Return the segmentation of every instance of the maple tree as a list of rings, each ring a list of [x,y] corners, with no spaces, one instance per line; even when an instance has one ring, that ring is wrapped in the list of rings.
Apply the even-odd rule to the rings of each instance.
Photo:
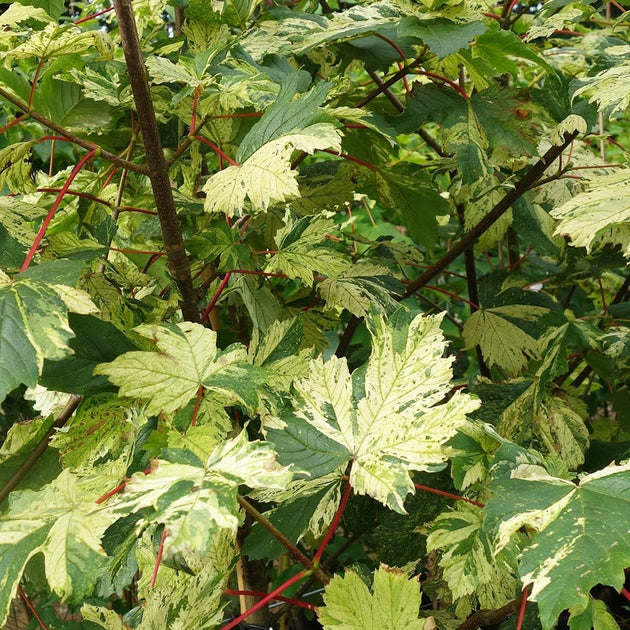
[[[23,0],[9,4],[0,17],[0,462],[0,627],[25,604],[32,628],[171,628],[296,627],[466,630],[471,628],[605,630],[629,627],[625,571],[630,565],[627,535],[630,518],[630,286],[629,99],[630,65],[629,19],[623,3],[582,1],[396,0],[114,0],[64,4],[63,0]]]

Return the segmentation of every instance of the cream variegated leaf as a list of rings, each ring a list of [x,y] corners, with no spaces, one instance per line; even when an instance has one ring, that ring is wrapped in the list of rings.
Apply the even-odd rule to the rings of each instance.
[[[156,352],[135,351],[122,354],[111,363],[98,365],[93,373],[107,375],[112,382],[120,387],[119,395],[147,401],[146,414],[172,413],[185,406],[197,393],[200,387],[206,391],[206,396],[211,396],[224,405],[239,402],[256,405],[255,384],[261,384],[260,371],[250,364],[245,347],[235,343],[224,350],[217,349],[216,333],[198,324],[184,322],[179,324],[155,326],[143,325],[134,329],[138,334],[152,340],[158,348]]]
[[[357,572],[350,570],[342,577],[337,574],[326,587],[324,597],[325,606],[319,608],[318,615],[325,630],[403,630],[426,630],[428,620],[418,618],[421,599],[421,595],[418,583],[413,579],[409,579],[404,570],[391,568],[383,565],[375,572],[371,591]]]
[[[185,557],[190,553],[202,557],[209,551],[214,538],[221,530],[228,529],[235,533],[239,523],[236,495],[239,485],[245,485],[250,488],[282,490],[291,480],[292,472],[276,463],[276,453],[267,442],[250,442],[244,430],[236,438],[218,444],[204,462],[188,450],[170,449],[167,454],[171,459],[154,459],[150,474],[138,473],[127,482],[125,494],[105,505],[102,509],[109,513],[122,515],[152,507],[142,518],[143,522],[166,525],[169,533],[164,546],[165,557]]]
[[[95,585],[98,568],[104,565],[106,558],[101,546],[100,537],[115,518],[96,510],[95,502],[102,492],[103,487],[113,487],[118,483],[126,468],[125,461],[115,461],[103,466],[88,470],[85,477],[64,469],[54,481],[37,491],[29,490],[18,491],[11,494],[8,505],[0,523],[0,624],[4,624],[10,604],[26,564],[30,558],[39,553],[43,555],[46,578],[51,590],[64,599],[73,597],[79,600],[92,594]]]
[[[520,558],[519,573],[523,586],[532,585],[530,599],[537,602],[543,629],[549,630],[555,626],[559,614],[566,608],[583,609],[588,605],[589,590],[597,584],[606,584],[620,591],[625,581],[624,568],[630,564],[630,551],[625,543],[630,519],[630,463],[611,465],[601,470],[583,477],[578,484],[549,475],[543,468],[529,464],[518,465],[506,473],[498,474],[490,489],[497,497],[490,500],[485,509],[484,528],[498,539],[495,555],[521,527],[527,527],[534,531],[532,544],[523,550]]]
[[[607,244],[620,246],[624,256],[630,259],[630,169],[620,169],[613,173],[591,178],[587,190],[577,195],[559,207],[552,210],[551,214],[559,223],[554,234],[568,236],[573,246],[586,248],[589,253],[599,249]]]
[[[210,213],[222,213],[233,216],[249,212],[255,213],[267,211],[272,204],[283,202],[293,197],[299,197],[299,189],[297,179],[298,171],[291,169],[291,156],[295,150],[311,153],[323,149],[341,150],[340,134],[334,125],[327,123],[315,123],[300,131],[274,139],[260,147],[240,165],[232,165],[212,176],[203,188],[206,195],[205,210]]]
[[[483,608],[495,609],[505,604],[516,596],[518,581],[515,570],[517,553],[516,545],[512,543],[509,548],[505,548],[494,558],[492,554],[492,540],[481,528],[483,520],[483,514],[480,508],[469,503],[458,502],[455,510],[440,514],[431,527],[427,540],[427,551],[441,551],[439,563],[443,570],[443,576],[456,599],[474,596]]]
[[[404,513],[404,497],[415,490],[410,475],[413,470],[433,471],[442,468],[447,458],[442,445],[454,435],[468,414],[478,407],[477,400],[459,391],[444,404],[436,405],[450,389],[452,359],[443,357],[446,344],[440,328],[441,317],[416,315],[401,307],[387,322],[381,316],[372,313],[367,320],[373,343],[372,353],[365,368],[350,374],[346,360],[333,357],[326,361],[321,358],[311,361],[310,377],[298,381],[294,387],[293,411],[280,418],[269,434],[280,454],[292,452],[299,464],[315,476],[341,468],[344,462],[351,461],[350,482],[355,492],[369,495],[394,510]],[[295,456],[302,448],[303,457]]]

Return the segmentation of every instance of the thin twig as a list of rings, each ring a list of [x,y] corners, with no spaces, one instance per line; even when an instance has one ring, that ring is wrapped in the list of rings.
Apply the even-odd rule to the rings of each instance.
[[[0,490],[0,504],[6,499],[12,491],[28,473],[47,448],[50,440],[56,429],[62,427],[67,421],[77,408],[83,397],[76,395],[72,395],[65,407],[50,428],[30,453],[25,461],[4,485]]]
[[[4,89],[0,87],[0,97],[8,101],[22,111],[26,113],[29,117],[73,143],[91,151],[95,149],[99,152],[99,156],[112,163],[123,168],[139,173],[147,174],[147,166],[128,161],[100,147],[94,143],[79,137],[34,110],[30,110],[28,105]]]
[[[302,552],[278,529],[262,514],[242,496],[238,495],[237,498],[239,505],[257,522],[262,526],[284,546],[293,558],[302,564],[303,566],[312,571],[313,576],[317,578],[324,585],[328,584],[330,580],[328,576],[320,569],[315,567],[313,562]]]
[[[401,301],[409,297],[442,272],[499,219],[526,191],[530,189],[546,170],[562,153],[571,143],[579,133],[575,131],[571,133],[565,133],[562,144],[552,146],[523,176],[513,189],[507,192],[503,198],[493,207],[491,211],[457,241],[453,245],[444,255],[417,278],[409,283],[405,292],[395,299]],[[341,337],[336,353],[337,356],[344,356],[350,344],[353,335],[361,320],[353,315],[349,321],[344,332]]]

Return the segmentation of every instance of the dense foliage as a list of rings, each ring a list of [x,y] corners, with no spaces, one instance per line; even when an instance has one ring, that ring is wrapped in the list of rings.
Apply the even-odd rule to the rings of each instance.
[[[630,567],[630,306],[630,170],[628,166],[630,83],[629,15],[619,2],[488,0],[115,0],[109,3],[21,0],[7,6],[0,19],[0,487],[0,626],[27,608],[31,628],[229,629],[243,622],[277,628],[464,630],[477,627],[579,630],[629,628],[624,568]]]

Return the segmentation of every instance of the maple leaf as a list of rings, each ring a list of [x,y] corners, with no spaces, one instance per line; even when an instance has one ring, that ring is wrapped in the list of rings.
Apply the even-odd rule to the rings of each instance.
[[[301,130],[270,141],[256,150],[240,165],[233,165],[217,173],[210,178],[203,189],[206,194],[205,210],[210,213],[224,213],[230,216],[241,215],[247,205],[253,213],[266,211],[271,205],[300,195],[297,180],[297,171],[291,168],[291,156],[296,149],[308,153],[323,149],[341,150],[340,134],[334,125],[327,123],[316,123]]]
[[[99,364],[93,373],[107,375],[112,382],[120,387],[120,395],[147,401],[146,414],[171,413],[183,407],[195,396],[200,386],[226,405],[238,401],[251,405],[256,405],[255,384],[263,382],[259,370],[250,365],[245,347],[236,343],[221,351],[216,346],[216,333],[198,324],[184,322],[176,325],[164,324],[160,326],[144,325],[134,328],[138,334],[154,341],[159,352],[132,351],[119,356],[110,363]]]
[[[274,237],[278,250],[266,266],[266,271],[280,271],[291,277],[301,278],[305,284],[312,286],[314,271],[326,276],[336,276],[350,267],[351,263],[348,256],[327,237],[337,229],[333,221],[324,217],[294,219],[288,213],[285,217],[285,226],[279,229]]]
[[[14,281],[0,270],[0,402],[14,388],[23,383],[33,387],[42,371],[44,359],[58,360],[72,354],[68,342],[75,335],[68,323],[68,311],[83,312],[93,312],[97,309],[85,293],[76,289],[47,283],[28,276],[28,272],[18,275]]]
[[[523,526],[528,526],[536,531],[531,544],[522,551],[519,570],[523,586],[532,585],[530,599],[537,602],[543,629],[550,630],[555,624],[560,613],[567,608],[587,607],[590,589],[599,583],[609,585],[620,591],[625,581],[624,568],[630,564],[630,550],[625,543],[630,515],[630,464],[613,465],[582,478],[579,484],[549,475],[542,467],[529,464],[518,464],[509,471],[507,476],[497,476],[490,488],[498,497],[490,500],[485,508],[486,516],[484,527],[498,537],[497,552],[507,544],[511,536]]]
[[[362,578],[354,571],[348,570],[343,578],[337,574],[327,586],[323,597],[325,606],[318,609],[318,616],[325,630],[416,630],[423,630],[426,621],[418,618],[421,596],[419,585],[416,580],[408,578],[404,571],[381,566],[374,574],[372,593]]]
[[[455,510],[443,513],[435,521],[427,538],[427,551],[441,550],[442,554],[439,563],[443,570],[443,575],[456,599],[472,595],[476,597],[482,607],[495,609],[503,605],[515,597],[517,587],[516,568],[517,546],[512,543],[494,558],[492,554],[492,542],[487,533],[482,530],[483,513],[480,508],[468,503],[458,502]]]
[[[311,375],[294,384],[293,410],[272,421],[268,436],[277,448],[281,460],[284,452],[315,476],[326,474],[351,461],[350,482],[356,493],[369,495],[396,511],[404,513],[404,497],[415,490],[409,474],[413,470],[431,471],[441,468],[446,459],[442,444],[452,437],[465,419],[465,415],[478,407],[476,400],[458,390],[445,404],[434,406],[450,391],[451,359],[443,357],[446,344],[440,328],[441,316],[421,316],[401,307],[386,323],[382,316],[372,313],[367,320],[373,343],[372,352],[366,366],[351,375],[346,360],[333,357],[326,362],[321,357],[310,362]]]
[[[587,190],[578,194],[565,203],[551,211],[551,216],[560,221],[554,234],[569,236],[574,247],[586,247],[588,253],[601,248],[604,244],[620,245],[624,256],[630,259],[630,169],[620,169],[612,174],[599,176],[591,178]]]
[[[489,365],[498,364],[511,374],[515,374],[525,367],[529,358],[538,358],[539,350],[537,340],[508,318],[527,320],[535,319],[549,312],[547,308],[531,305],[509,305],[485,309],[478,309],[469,317],[464,326],[463,334],[468,350],[479,344],[484,357],[488,361]]]
[[[223,528],[236,532],[239,522],[236,496],[239,485],[246,485],[250,488],[284,488],[293,476],[288,469],[277,464],[275,452],[268,443],[249,441],[244,430],[236,438],[218,444],[204,462],[188,450],[170,449],[163,450],[163,459],[153,459],[151,474],[136,473],[126,484],[126,493],[102,508],[114,514],[126,514],[147,508],[154,508],[142,516],[143,522],[164,524],[168,530],[164,551],[167,557],[180,557],[184,559],[193,552],[196,557],[203,557],[208,551],[217,533]]]
[[[74,474],[67,470],[62,471],[55,480],[38,491],[24,490],[12,493],[9,498],[9,505],[0,522],[0,624],[4,624],[12,599],[25,566],[30,558],[41,552],[44,557],[46,577],[50,588],[64,600],[78,601],[90,595],[96,580],[97,569],[105,563],[106,557],[101,547],[100,537],[112,521],[110,516],[96,510],[94,502],[102,492],[103,485],[116,484],[124,473],[124,463],[117,461],[101,467],[91,469],[85,477]]]

